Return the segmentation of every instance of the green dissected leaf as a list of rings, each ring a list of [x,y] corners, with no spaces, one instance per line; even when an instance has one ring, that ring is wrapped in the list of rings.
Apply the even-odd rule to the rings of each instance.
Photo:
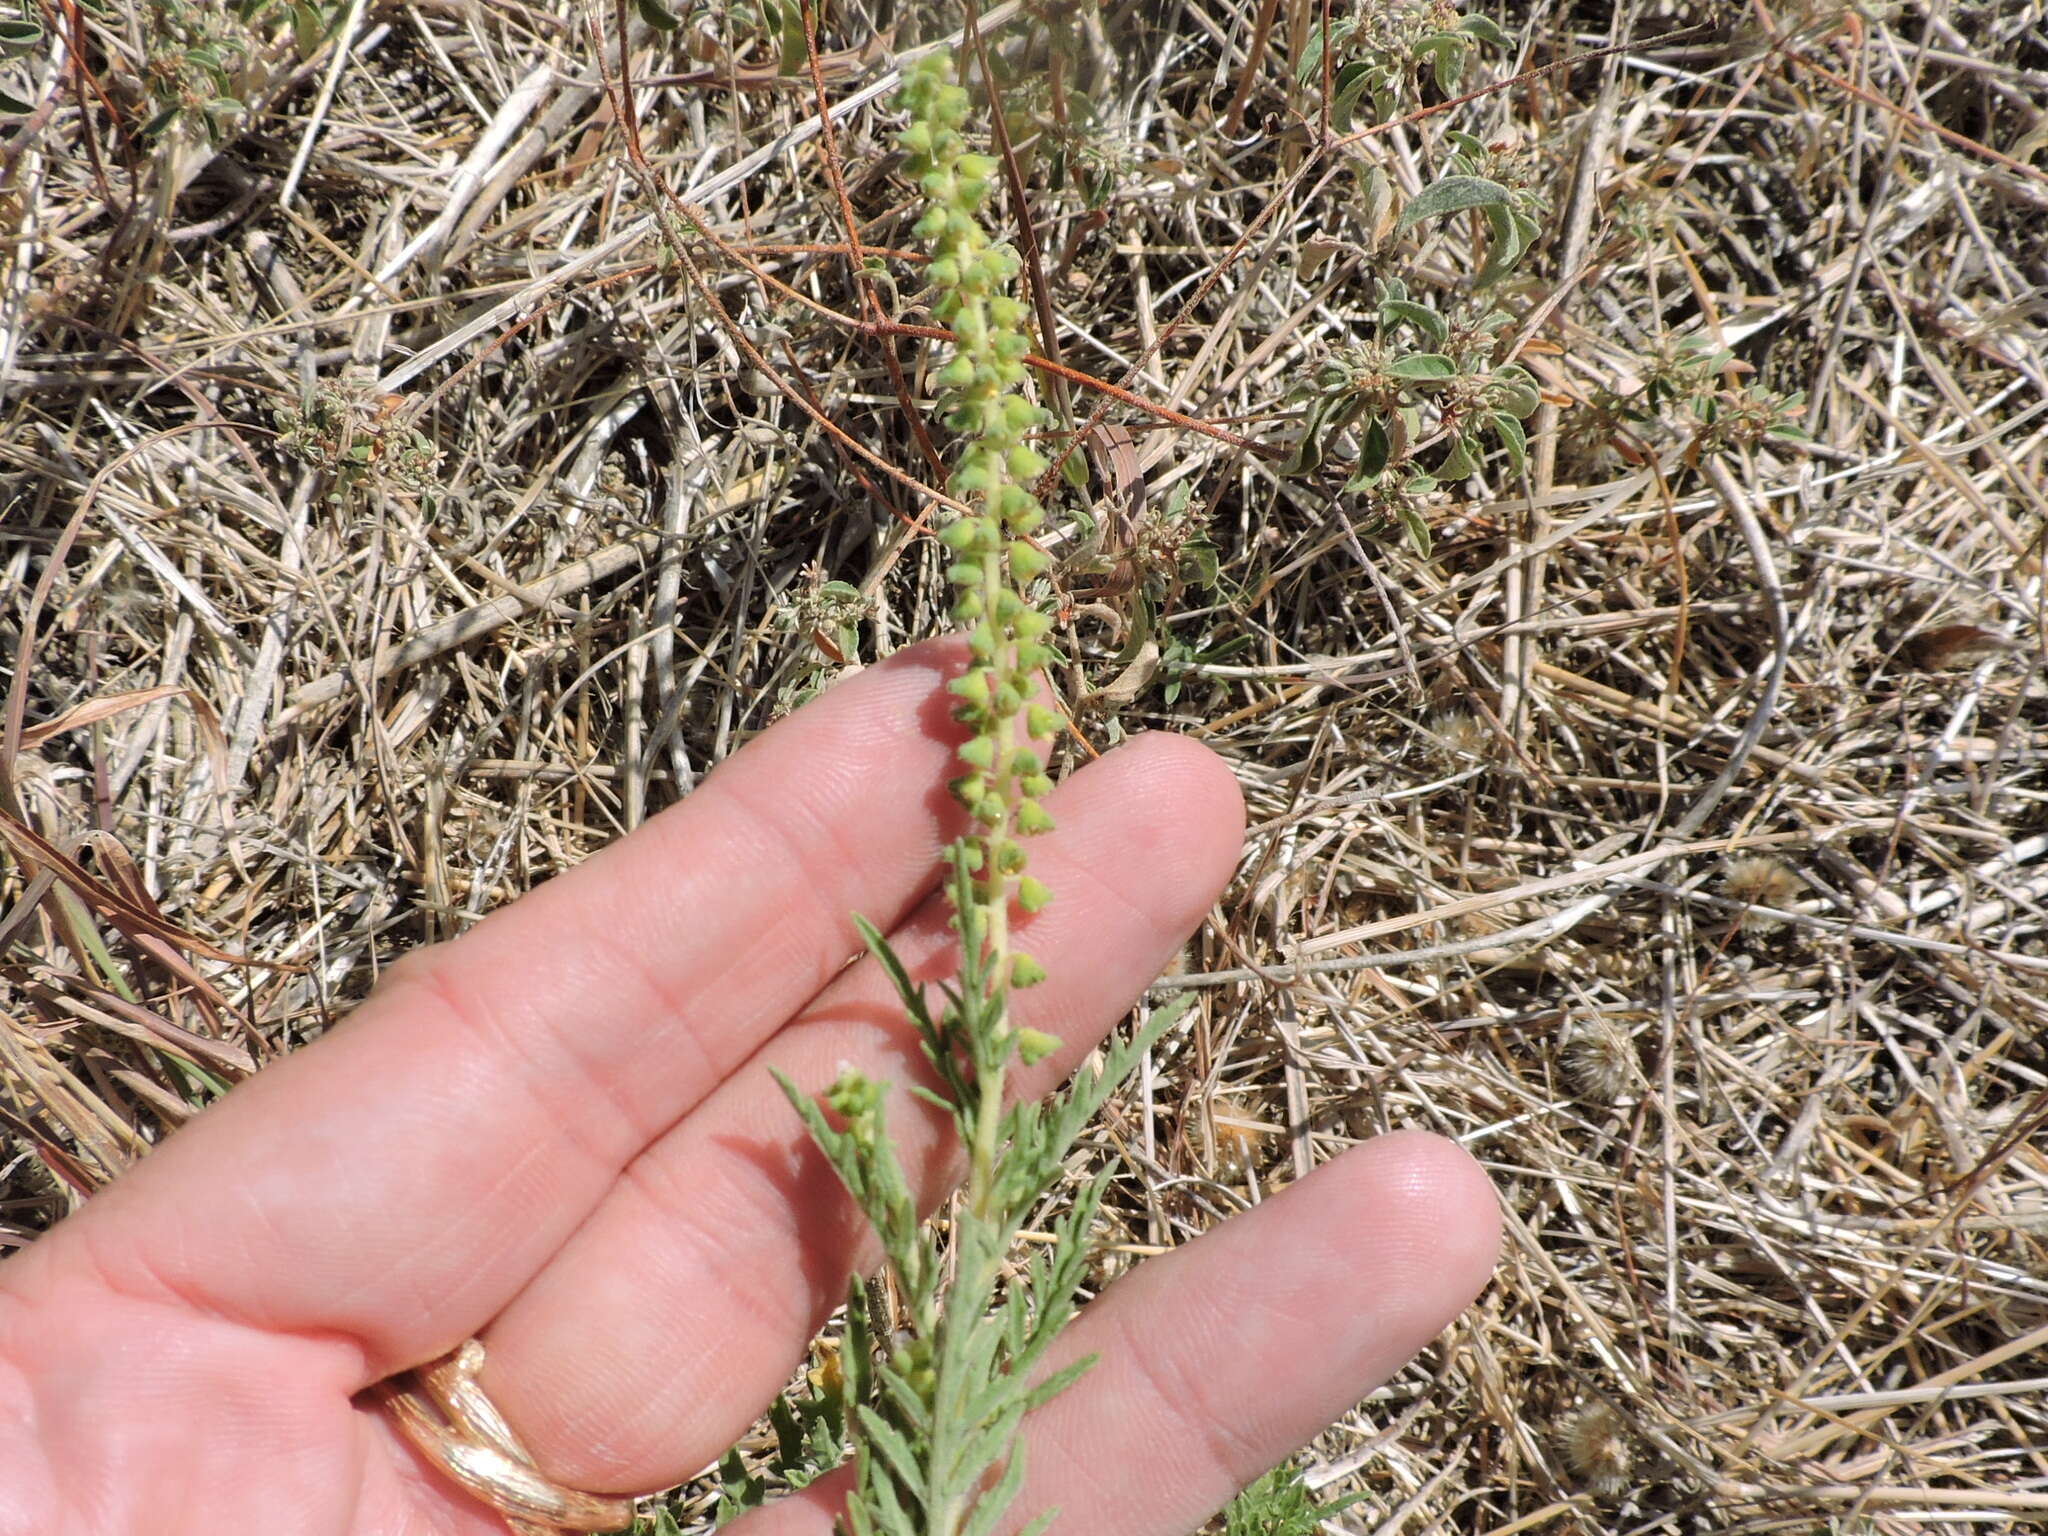
[[[921,986],[913,981],[902,963],[879,930],[858,913],[852,919],[864,943],[891,982],[915,1023],[922,1029],[930,1029],[931,1022]]]
[[[1514,473],[1519,477],[1527,472],[1527,438],[1521,422],[1514,414],[1504,410],[1497,410],[1489,414],[1489,422],[1507,453]]]
[[[999,1480],[976,1499],[972,1514],[963,1530],[963,1536],[989,1536],[1022,1487],[1024,1467],[1023,1447],[1021,1443],[1011,1449]]]
[[[1097,1360],[1097,1356],[1091,1355],[1068,1365],[1033,1388],[1026,1398],[1026,1411],[1032,1410],[1051,1400],[1080,1378]]]
[[[1424,352],[1406,355],[1389,362],[1385,371],[1391,377],[1408,381],[1431,381],[1449,379],[1456,376],[1458,371],[1454,360],[1445,354]]]
[[[913,1448],[900,1430],[872,1408],[863,1404],[857,1412],[864,1443],[874,1448],[886,1463],[891,1473],[907,1487],[916,1487],[922,1482],[923,1470]]]
[[[1489,179],[1471,175],[1451,175],[1438,180],[1410,201],[1397,222],[1397,229],[1403,232],[1426,219],[1441,217],[1476,208],[1510,204],[1511,196],[1507,188]]]

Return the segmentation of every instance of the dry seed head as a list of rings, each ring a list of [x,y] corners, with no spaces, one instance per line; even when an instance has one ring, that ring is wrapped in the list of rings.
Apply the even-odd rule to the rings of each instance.
[[[1626,1486],[1635,1459],[1626,1423],[1618,1412],[1604,1401],[1593,1400],[1574,1410],[1566,1419],[1563,1431],[1563,1450],[1568,1467],[1588,1490],[1602,1496],[1614,1496]]]
[[[1484,724],[1471,713],[1463,710],[1451,710],[1439,714],[1430,721],[1429,729],[1439,753],[1455,766],[1465,766],[1474,760],[1485,759],[1491,740]]]
[[[1588,1101],[1611,1105],[1636,1085],[1638,1064],[1634,1045],[1625,1026],[1615,1019],[1597,1014],[1581,1022],[1561,1055],[1566,1076],[1578,1093]]]
[[[1232,1178],[1245,1178],[1256,1168],[1269,1129],[1238,1114],[1216,1114],[1212,1112],[1211,1123],[1218,1172]]]
[[[1727,898],[1756,907],[1784,908],[1800,897],[1803,887],[1796,873],[1780,859],[1767,855],[1744,855],[1727,859],[1719,880]],[[1742,926],[1758,931],[1767,931],[1780,925],[1777,920],[1751,910],[1739,915]]]

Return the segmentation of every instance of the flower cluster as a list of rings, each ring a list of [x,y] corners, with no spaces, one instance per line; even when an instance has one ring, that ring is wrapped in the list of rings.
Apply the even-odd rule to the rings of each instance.
[[[1045,514],[1029,487],[1048,462],[1027,439],[1048,417],[1019,392],[1029,345],[1023,304],[1008,291],[1020,267],[1015,250],[990,238],[978,218],[996,163],[969,150],[960,129],[970,111],[969,93],[949,80],[946,60],[932,55],[908,70],[900,100],[913,119],[899,138],[909,173],[930,201],[915,230],[931,246],[932,313],[955,334],[955,353],[935,374],[946,425],[964,440],[947,490],[968,507],[939,534],[951,554],[947,577],[955,592],[953,618],[968,630],[971,667],[949,686],[958,699],[954,716],[975,733],[958,750],[963,771],[949,786],[978,827],[969,856],[978,903],[994,908],[991,946],[1002,953],[1001,911],[1008,896],[1029,913],[1049,900],[1043,885],[1023,873],[1028,858],[1016,838],[1050,830],[1052,823],[1039,800],[1052,787],[1032,739],[1053,736],[1060,722],[1054,713],[1030,702],[1033,676],[1053,654],[1044,639],[1051,621],[1028,602],[1023,590],[1047,568],[1047,556],[1031,541]],[[1026,986],[1043,975],[1029,956],[1010,956],[1009,983]]]

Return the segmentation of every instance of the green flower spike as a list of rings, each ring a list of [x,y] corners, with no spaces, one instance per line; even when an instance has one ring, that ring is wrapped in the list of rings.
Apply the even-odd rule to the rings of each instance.
[[[899,101],[912,120],[899,137],[905,178],[931,200],[914,228],[930,245],[931,314],[953,333],[953,351],[930,372],[939,418],[957,436],[949,492],[966,506],[941,532],[954,619],[967,633],[967,667],[946,685],[964,735],[950,789],[970,828],[946,851],[947,886],[959,948],[958,976],[929,997],[873,927],[855,919],[915,1026],[933,1084],[918,1093],[950,1115],[969,1157],[966,1184],[943,1236],[922,1221],[887,1127],[882,1088],[849,1075],[820,1104],[785,1081],[785,1092],[877,1233],[905,1313],[893,1347],[870,1336],[860,1284],[850,1286],[835,1410],[854,1448],[855,1478],[841,1526],[845,1536],[965,1536],[997,1529],[1024,1476],[1016,1432],[1025,1412],[1073,1380],[1078,1367],[1037,1382],[1034,1367],[1079,1304],[1089,1227],[1106,1185],[1097,1179],[1054,1224],[1055,1244],[1026,1266],[1009,1263],[1020,1232],[1063,1177],[1072,1147],[1096,1109],[1178,1011],[1158,1010],[1149,1027],[1044,1106],[1009,1104],[1005,1090],[1010,1065],[1044,1060],[1060,1042],[1011,1019],[1011,992],[1044,982],[1046,967],[1012,944],[1011,920],[1043,911],[1053,894],[1031,874],[1025,840],[1054,826],[1040,802],[1053,789],[1039,746],[1062,731],[1061,716],[1033,701],[1051,622],[1032,605],[1030,588],[1049,563],[1032,539],[1046,513],[1029,488],[1048,461],[1028,440],[1048,415],[1023,394],[1026,305],[1010,290],[1020,268],[1015,252],[991,239],[978,219],[998,162],[970,151],[962,131],[972,104],[936,54],[906,69]]]

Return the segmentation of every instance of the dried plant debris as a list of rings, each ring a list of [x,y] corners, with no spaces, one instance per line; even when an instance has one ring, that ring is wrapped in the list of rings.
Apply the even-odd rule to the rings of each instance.
[[[1494,1172],[1511,1229],[1499,1280],[1443,1341],[1314,1444],[1306,1461],[1336,1529],[1981,1532],[2048,1520],[2048,792],[2044,612],[2048,45],[2031,6],[1612,7],[1032,0],[982,9],[1011,157],[990,179],[987,222],[1020,256],[1042,454],[1067,483],[1040,529],[1054,686],[1092,750],[1143,729],[1193,732],[1232,761],[1253,809],[1242,875],[1182,961],[1197,1002],[1071,1160],[1076,1189],[1113,1156],[1100,1275],[1187,1239],[1362,1137],[1412,1124],[1454,1135]],[[897,63],[962,26],[938,0],[839,0],[816,9],[830,149],[792,5],[628,7],[634,108],[647,165],[703,222],[670,259],[604,93],[583,6],[211,6],[124,0],[0,34],[0,381],[0,652],[12,712],[0,724],[0,1243],[26,1242],[232,1084],[327,1027],[403,951],[450,934],[627,832],[804,696],[949,622],[933,340],[850,326],[871,313],[930,328],[933,286],[895,139]],[[666,1501],[680,1529],[712,1519],[710,1481]]]

